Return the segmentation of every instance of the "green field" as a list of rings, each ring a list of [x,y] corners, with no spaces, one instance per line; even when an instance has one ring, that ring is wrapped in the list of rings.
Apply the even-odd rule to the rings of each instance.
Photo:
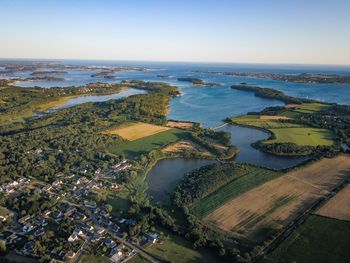
[[[252,126],[266,129],[275,128],[282,128],[297,127],[301,127],[301,125],[292,123],[282,122],[281,122],[277,120],[266,120],[260,119],[260,115],[245,115],[237,117],[231,119],[238,124]]]
[[[121,145],[118,145],[110,147],[109,151],[114,154],[123,155],[129,157],[136,157],[149,152],[152,150],[162,148],[167,145],[175,142],[181,140],[188,138],[188,132],[178,129],[171,129],[166,131],[155,134],[151,136],[146,137],[125,143]]]
[[[265,259],[261,263],[289,263],[293,262],[304,263],[344,263],[349,262],[350,256],[350,251],[349,247],[350,241],[350,222],[344,221],[318,216],[312,216]]]
[[[149,261],[138,254],[136,255],[126,262],[131,263],[150,263],[150,261]]]
[[[124,191],[118,191],[118,193],[116,194],[110,194],[107,199],[106,202],[112,206],[112,213],[111,211],[112,216],[117,217],[119,217],[121,212],[124,212],[128,210],[130,206],[130,201],[127,196],[127,192],[126,190]]]
[[[318,103],[304,103],[292,110],[296,112],[307,113],[313,113],[318,111],[325,110],[330,107],[330,105]]]
[[[266,141],[265,143],[294,143],[301,146],[317,146],[321,145],[324,146],[328,146],[333,145],[334,136],[332,132],[328,130],[324,129],[312,128],[273,128],[269,130],[275,135],[276,139]]]
[[[237,176],[233,178],[233,180],[196,202],[191,206],[191,211],[197,216],[201,218],[207,215],[211,212],[225,203],[238,196],[260,185],[281,175],[283,173],[274,171],[267,169],[257,167],[250,165],[244,165],[244,169],[237,169]]]
[[[194,263],[198,262],[199,263],[210,263],[221,262],[207,251],[203,251],[195,250],[191,247],[194,245],[190,242],[178,236],[170,234],[168,238],[164,241],[162,243],[158,243],[150,246],[146,248],[146,251],[163,262],[183,263],[187,263],[189,262]]]
[[[90,255],[84,254],[79,258],[78,263],[109,263],[111,262],[108,258],[100,256]]]

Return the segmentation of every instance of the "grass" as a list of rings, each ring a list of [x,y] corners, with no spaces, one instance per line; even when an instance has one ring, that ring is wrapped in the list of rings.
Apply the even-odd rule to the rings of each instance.
[[[319,111],[328,109],[330,106],[330,105],[318,103],[306,103],[299,105],[294,109],[294,111],[302,113],[312,113],[317,112]]]
[[[153,135],[170,129],[169,127],[162,126],[145,123],[137,122],[139,123],[128,123],[108,130],[103,133],[108,134],[117,135],[127,140],[132,141],[145,137]]]
[[[79,258],[78,263],[109,263],[111,262],[108,258],[101,256],[90,255],[84,254]]]
[[[126,262],[131,263],[150,263],[150,261],[149,261],[138,254],[136,255]]]
[[[298,124],[283,122],[281,122],[277,120],[269,120],[263,119],[258,115],[244,115],[231,119],[236,123],[241,125],[245,125],[257,127],[266,129],[275,128],[281,128],[298,127],[302,127]],[[281,116],[284,117],[288,117],[286,116]]]
[[[167,262],[186,263],[190,262],[195,263],[195,262],[202,263],[211,263],[220,262],[212,254],[207,251],[201,250],[194,250],[192,247],[192,243],[178,236],[172,235],[174,234],[169,234],[169,236],[166,240],[161,243],[154,244],[146,248],[147,253],[148,252],[163,262]]]
[[[108,149],[111,153],[124,156],[133,158],[149,152],[155,149],[159,149],[165,146],[178,141],[183,140],[188,138],[188,133],[185,131],[177,129],[171,129],[146,137],[119,145],[112,146]]]
[[[301,146],[317,146],[321,145],[324,146],[328,146],[333,145],[334,134],[330,130],[314,128],[303,128],[299,127],[297,128],[276,128],[268,129],[275,135],[276,139],[269,140],[264,143],[294,143]]]
[[[297,262],[320,263],[342,263],[349,262],[350,254],[349,243],[350,245],[350,222],[344,221],[318,216],[312,216],[288,238],[279,246],[265,259],[261,262],[266,263],[280,262],[281,263]]]
[[[127,191],[118,191],[118,193],[114,194],[114,193],[109,195],[106,201],[106,202],[112,206],[112,216],[115,217],[119,217],[121,213],[126,211],[129,209],[130,205],[130,201],[127,197]]]
[[[244,115],[232,119],[233,122],[240,125],[244,125],[267,129],[268,130],[275,135],[275,138],[270,140],[264,141],[264,143],[294,143],[300,146],[330,146],[334,144],[335,135],[332,131],[324,129],[306,127],[302,125],[294,123],[290,123],[280,120],[273,120],[272,118],[278,118],[278,116],[273,116],[269,119],[263,119],[269,116],[249,115]],[[295,108],[289,108],[282,112],[279,116],[297,120],[302,114],[308,114],[327,109],[330,105],[318,103],[305,103],[300,105],[295,105]]]
[[[237,176],[233,178],[233,180],[193,204],[191,208],[192,213],[201,218],[207,215],[211,212],[225,203],[242,194],[268,181],[276,178],[282,174],[282,173],[263,168],[257,167],[250,165],[244,165],[245,169],[237,170]]]

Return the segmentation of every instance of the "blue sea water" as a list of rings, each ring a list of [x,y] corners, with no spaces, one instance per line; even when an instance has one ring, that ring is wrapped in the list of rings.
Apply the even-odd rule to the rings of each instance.
[[[350,84],[326,84],[294,83],[264,79],[218,75],[216,74],[194,73],[195,70],[212,71],[268,72],[294,74],[307,72],[312,73],[320,73],[350,75],[350,67],[334,66],[277,65],[249,64],[215,64],[193,63],[128,62],[104,61],[79,61],[67,60],[60,62],[67,65],[100,66],[128,65],[133,66],[142,66],[152,68],[148,71],[128,71],[116,72],[116,79],[111,80],[94,78],[90,77],[96,71],[71,70],[66,74],[55,76],[65,78],[65,81],[52,81],[20,82],[16,84],[24,87],[39,86],[44,87],[82,85],[93,82],[101,81],[105,82],[116,83],[126,79],[131,79],[166,82],[179,87],[183,95],[172,100],[168,118],[200,122],[206,127],[212,127],[220,125],[223,119],[230,116],[236,116],[251,111],[258,111],[268,106],[283,105],[279,101],[257,98],[251,93],[241,91],[231,90],[230,85],[245,82],[251,85],[274,88],[293,96],[343,104],[350,104]],[[222,87],[194,87],[189,83],[176,81],[178,77],[190,76],[200,78],[207,82],[216,82],[222,84]],[[157,74],[169,75],[169,78],[158,78]],[[19,74],[23,77],[27,76],[23,73]]]

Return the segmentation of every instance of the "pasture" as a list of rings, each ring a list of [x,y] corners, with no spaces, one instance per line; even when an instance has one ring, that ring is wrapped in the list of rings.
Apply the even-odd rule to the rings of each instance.
[[[177,129],[168,129],[165,131],[156,133],[156,134],[121,144],[111,146],[108,150],[114,154],[121,155],[132,158],[137,157],[141,155],[149,152],[156,149],[160,149],[170,144],[178,141],[183,140],[188,138],[188,134],[186,131]]]
[[[344,263],[349,262],[350,254],[349,243],[350,245],[350,222],[343,221],[319,216],[312,216],[301,226],[269,255],[260,262],[263,263],[288,263],[292,262],[323,263]]]
[[[327,217],[341,220],[345,220],[350,221],[350,185],[348,185],[333,197],[322,207],[316,212],[316,214]],[[350,173],[350,168],[349,171]]]
[[[350,156],[342,155],[331,159],[324,159],[302,168],[288,173],[278,178],[263,184],[235,198],[216,209],[203,219],[209,225],[214,225],[222,230],[235,234],[242,235],[252,241],[259,242],[263,240],[277,229],[279,229],[291,222],[294,218],[305,211],[309,206],[335,187],[341,180],[350,175]]]
[[[130,141],[134,141],[138,139],[146,137],[162,132],[169,130],[170,128],[168,127],[156,125],[145,123],[137,122],[139,123],[130,123],[120,126],[113,128],[103,132],[103,133],[113,135],[117,135],[125,139]]]
[[[300,146],[329,146],[333,145],[333,140],[335,137],[333,133],[329,130],[324,129],[312,128],[291,127],[289,128],[270,128],[269,130],[274,134],[276,138],[271,140],[266,141],[263,143],[294,143]]]
[[[168,233],[169,235],[165,239],[165,240],[160,243],[153,244],[146,248],[146,251],[163,262],[184,263],[191,262],[196,263],[194,262],[201,263],[210,263],[221,262],[206,250],[196,250],[192,248],[193,244],[181,237]]]

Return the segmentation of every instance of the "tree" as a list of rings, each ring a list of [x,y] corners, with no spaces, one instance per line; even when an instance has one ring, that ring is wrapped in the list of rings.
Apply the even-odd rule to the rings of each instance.
[[[109,213],[111,213],[113,208],[110,204],[107,204],[105,207],[106,211]]]

